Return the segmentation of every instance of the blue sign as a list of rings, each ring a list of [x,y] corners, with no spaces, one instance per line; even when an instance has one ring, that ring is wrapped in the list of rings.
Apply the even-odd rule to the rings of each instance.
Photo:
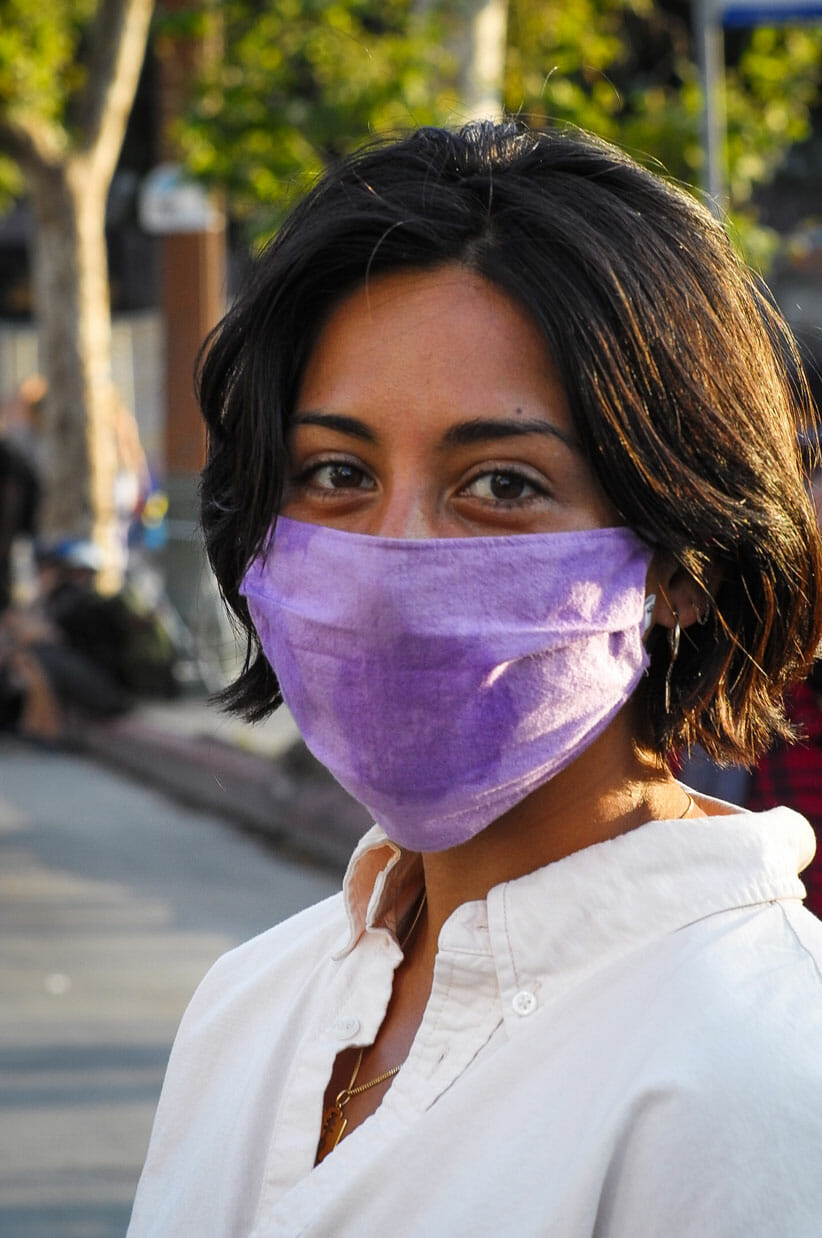
[[[737,27],[799,23],[822,20],[822,0],[715,0],[715,16],[725,27]]]

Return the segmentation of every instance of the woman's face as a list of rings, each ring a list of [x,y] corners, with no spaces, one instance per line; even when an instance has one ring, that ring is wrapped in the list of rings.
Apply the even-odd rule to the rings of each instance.
[[[538,331],[513,301],[479,276],[456,266],[379,276],[349,295],[331,314],[307,363],[290,428],[290,469],[281,512],[295,519],[360,533],[395,538],[451,537],[580,530],[620,523],[578,447],[563,390]]]

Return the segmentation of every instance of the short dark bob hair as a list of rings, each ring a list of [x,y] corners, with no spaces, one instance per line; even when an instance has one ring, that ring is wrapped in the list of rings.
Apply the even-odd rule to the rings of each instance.
[[[291,215],[258,260],[248,286],[204,345],[198,384],[210,445],[202,483],[202,518],[207,550],[225,599],[244,630],[248,649],[243,673],[222,695],[223,705],[255,721],[281,703],[276,677],[264,658],[238,587],[278,512],[287,464],[287,428],[304,367],[323,322],[343,296],[379,273],[462,265],[504,291],[531,317],[561,375],[579,440],[603,490],[626,524],[654,545],[666,549],[712,597],[709,623],[686,630],[672,677],[671,707],[663,708],[669,649],[661,628],[651,632],[651,670],[640,686],[641,745],[661,757],[697,742],[721,762],[752,762],[772,738],[790,734],[781,705],[784,688],[808,669],[822,631],[822,548],[803,478],[796,437],[811,413],[791,332],[730,245],[723,228],[694,198],[641,167],[620,151],[588,135],[486,122],[451,131],[427,127],[399,140],[374,142],[329,170]],[[722,584],[711,590],[719,566]]]

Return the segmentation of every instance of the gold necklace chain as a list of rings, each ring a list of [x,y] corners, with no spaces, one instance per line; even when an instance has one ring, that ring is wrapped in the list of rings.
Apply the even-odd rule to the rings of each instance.
[[[356,1081],[362,1064],[366,1046],[361,1046],[354,1067],[349,1084],[338,1093],[333,1103],[325,1108],[323,1114],[323,1123],[318,1147],[317,1162],[321,1161],[325,1155],[336,1147],[348,1126],[348,1120],[344,1113],[345,1107],[352,1098],[365,1092],[396,1075],[401,1068],[401,1063],[383,1072],[370,1081],[357,1085]],[[419,921],[426,902],[426,891],[424,891],[411,923],[400,944],[402,949],[406,947]]]
[[[355,1082],[360,1069],[365,1049],[364,1045],[360,1049],[351,1079],[348,1086],[339,1093],[334,1103],[342,1109],[352,1097],[363,1093],[398,1073],[400,1065],[395,1066],[385,1071],[370,1081],[355,1086]]]

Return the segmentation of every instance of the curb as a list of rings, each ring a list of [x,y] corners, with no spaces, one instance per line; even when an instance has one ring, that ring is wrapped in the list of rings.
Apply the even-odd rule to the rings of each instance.
[[[281,848],[287,848],[315,862],[343,871],[357,842],[372,823],[367,811],[350,797],[298,741],[277,757],[251,753],[208,735],[182,735],[148,722],[136,712],[84,727],[80,739],[82,748],[105,762],[176,797],[194,807],[226,817],[244,829]]]

